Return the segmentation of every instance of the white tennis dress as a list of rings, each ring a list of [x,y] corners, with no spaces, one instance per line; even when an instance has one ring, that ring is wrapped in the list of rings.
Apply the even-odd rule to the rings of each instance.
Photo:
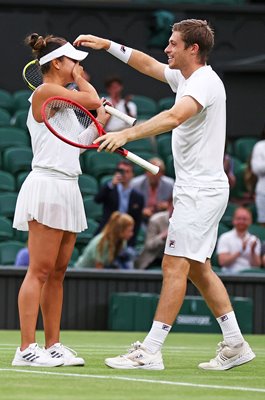
[[[86,217],[82,198],[78,183],[78,177],[81,173],[81,170],[79,161],[80,149],[69,145],[60,140],[51,133],[46,127],[44,123],[38,123],[34,118],[32,112],[32,107],[30,107],[27,121],[27,125],[30,133],[33,153],[32,169],[22,186],[19,193],[16,206],[13,224],[14,228],[25,231],[28,230],[28,221],[35,220],[47,226],[54,228],[72,232],[80,232],[87,228]]]
[[[202,107],[202,111],[173,130],[172,137],[172,149],[174,160],[174,166],[176,179],[173,194],[174,210],[170,221],[167,240],[165,248],[165,254],[184,257],[204,263],[212,254],[216,243],[218,224],[226,208],[229,194],[228,180],[223,167],[223,159],[225,142],[226,122],[226,96],[223,83],[210,66],[203,66],[195,71],[187,80],[179,71],[165,68],[165,77],[171,88],[176,94],[176,101],[185,96],[193,97]]]

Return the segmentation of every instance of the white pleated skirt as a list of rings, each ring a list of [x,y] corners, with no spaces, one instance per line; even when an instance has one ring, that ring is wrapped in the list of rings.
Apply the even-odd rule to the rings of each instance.
[[[87,229],[87,222],[82,197],[78,183],[78,177],[71,177],[64,174],[39,168],[30,172],[23,184],[18,195],[13,223],[13,227],[19,230],[26,231],[29,229],[28,224],[29,221],[35,220],[44,225],[54,228],[77,233]]]

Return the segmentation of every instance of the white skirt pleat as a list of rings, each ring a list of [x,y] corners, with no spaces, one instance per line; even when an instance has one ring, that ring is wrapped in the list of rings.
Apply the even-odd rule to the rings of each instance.
[[[78,183],[78,177],[70,177],[61,173],[38,169],[33,171],[28,175],[21,188],[18,196],[13,223],[13,227],[19,230],[28,231],[28,221],[35,220],[49,227],[77,233],[86,229],[87,225],[85,212],[82,197]]]

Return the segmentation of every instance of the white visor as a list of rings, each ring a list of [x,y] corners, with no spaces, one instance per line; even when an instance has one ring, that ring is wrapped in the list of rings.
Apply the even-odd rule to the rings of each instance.
[[[81,61],[85,59],[87,57],[88,53],[83,51],[78,50],[68,42],[67,43],[60,47],[52,51],[46,55],[40,58],[39,63],[41,65],[43,65],[53,60],[62,56],[65,56],[72,59],[77,61]]]

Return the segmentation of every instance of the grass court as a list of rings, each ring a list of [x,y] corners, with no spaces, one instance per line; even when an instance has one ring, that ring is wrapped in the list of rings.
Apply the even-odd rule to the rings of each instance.
[[[164,362],[166,369],[162,371],[130,370],[116,370],[110,369],[104,365],[104,358],[125,353],[130,344],[145,337],[145,333],[127,332],[65,331],[61,333],[61,341],[66,345],[75,349],[86,362],[85,367],[66,367],[50,368],[12,367],[11,364],[16,348],[19,344],[20,336],[19,331],[0,331],[0,400],[83,400],[87,399],[104,400],[161,400],[208,400],[212,399],[223,400],[265,400],[265,341],[263,335],[250,335],[246,337],[257,356],[253,361],[240,367],[222,372],[214,371],[210,372],[201,370],[196,367],[198,363],[214,357],[217,343],[221,340],[221,335],[213,334],[187,334],[171,333],[168,337],[163,350]],[[37,332],[37,342],[43,346],[44,340],[43,332]]]

